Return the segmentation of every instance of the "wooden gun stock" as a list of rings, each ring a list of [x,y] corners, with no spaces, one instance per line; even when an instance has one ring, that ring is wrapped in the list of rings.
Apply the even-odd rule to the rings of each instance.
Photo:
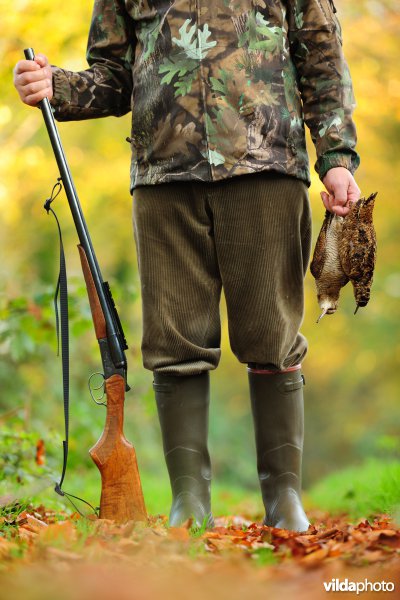
[[[107,402],[107,413],[105,427],[103,433],[98,441],[88,452],[100,471],[102,480],[100,506],[100,518],[112,519],[121,524],[129,520],[142,521],[147,520],[146,512],[138,468],[135,449],[126,439],[123,433],[123,418],[125,383],[123,377],[119,375],[114,375],[105,381]]]
[[[111,519],[118,523],[123,523],[129,520],[146,521],[147,516],[137,462],[135,449],[126,439],[123,432],[124,404],[125,392],[125,381],[121,374],[114,374],[105,379],[105,390],[107,401],[107,410],[105,428],[99,440],[89,451],[90,455],[100,471],[102,480],[100,506],[100,518]],[[81,262],[89,299],[96,336],[98,340],[106,338],[106,324],[85,252],[82,246],[78,245]]]

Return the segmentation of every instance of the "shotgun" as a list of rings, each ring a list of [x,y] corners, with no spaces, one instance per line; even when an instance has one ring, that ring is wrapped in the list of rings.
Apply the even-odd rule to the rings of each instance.
[[[103,280],[68,164],[64,152],[48,98],[44,98],[39,104],[51,143],[77,232],[79,240],[78,248],[89,300],[96,337],[98,341],[102,361],[106,404],[106,421],[103,433],[97,442],[89,451],[91,457],[99,469],[101,477],[100,518],[111,519],[119,524],[129,520],[146,521],[147,517],[134,446],[128,442],[123,433],[123,423],[125,391],[129,390],[127,383],[127,363],[124,351],[128,348],[119,318],[108,283]],[[60,491],[65,472],[66,462],[65,458],[68,446],[68,434],[64,443],[64,466],[60,484],[56,487],[56,491]],[[34,61],[34,50],[29,48],[24,50],[25,58]]]

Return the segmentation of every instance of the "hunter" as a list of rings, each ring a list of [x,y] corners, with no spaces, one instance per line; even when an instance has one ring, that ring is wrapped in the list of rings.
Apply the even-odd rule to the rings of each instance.
[[[211,468],[208,446],[209,371],[217,368],[220,358],[220,298],[222,287],[226,298],[231,349],[247,368],[256,442],[258,471],[267,525],[305,532],[310,524],[301,502],[301,481],[304,417],[302,362],[307,352],[307,341],[299,331],[304,312],[303,283],[310,256],[311,228],[309,197],[310,175],[303,123],[309,127],[317,155],[316,170],[327,191],[320,193],[326,209],[344,216],[361,193],[352,175],[359,164],[353,119],[354,98],[350,74],[342,52],[342,35],[333,0],[95,0],[87,51],[88,69],[76,73],[51,65],[42,53],[33,61],[19,61],[14,70],[15,85],[23,102],[34,107],[45,95],[50,99],[56,118],[61,121],[120,116],[132,110],[131,151],[131,190],[134,200],[134,228],[141,285],[143,313],[143,366],[153,372],[154,388],[172,494],[170,525],[177,526],[193,515],[197,524],[213,525],[210,497]]]

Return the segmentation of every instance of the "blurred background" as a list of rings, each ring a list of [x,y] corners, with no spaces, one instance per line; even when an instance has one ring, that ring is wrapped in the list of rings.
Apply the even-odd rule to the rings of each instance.
[[[400,311],[399,212],[400,172],[400,74],[398,69],[400,11],[395,0],[336,0],[336,4],[343,31],[345,54],[351,70],[357,103],[355,118],[358,131],[361,165],[355,176],[364,196],[378,190],[375,215],[378,244],[378,260],[370,304],[353,316],[355,304],[350,286],[343,290],[338,313],[315,324],[319,313],[313,278],[306,275],[306,314],[302,330],[311,345],[304,366],[306,382],[306,430],[303,477],[306,495],[330,473],[349,467],[360,470],[368,464],[377,476],[383,464],[396,464],[399,456]],[[51,63],[73,70],[86,69],[85,50],[92,2],[43,0],[0,0],[0,10],[3,34],[0,40],[0,318],[0,494],[36,481],[37,469],[57,475],[61,464],[63,429],[61,362],[56,356],[55,320],[52,298],[58,273],[58,237],[53,219],[42,209],[58,174],[40,112],[21,103],[12,83],[12,70],[28,45],[48,56]],[[143,369],[140,356],[141,316],[138,276],[131,224],[131,199],[129,193],[130,149],[124,138],[130,133],[130,114],[122,118],[59,124],[59,129],[104,277],[110,282],[128,340],[129,384],[133,387],[126,400],[126,434],[136,448],[149,510],[165,513],[168,509],[169,492],[153,395],[151,373]],[[104,409],[91,402],[87,386],[88,376],[101,368],[76,247],[77,239],[64,193],[54,204],[63,229],[70,285],[71,341],[71,452],[68,491],[80,493],[96,503],[99,487],[97,471],[86,453],[99,437],[104,421]],[[227,511],[234,501],[254,500],[254,511],[260,511],[253,436],[245,369],[230,352],[224,304],[222,358],[219,369],[212,373],[212,400],[210,422],[210,442],[218,507]],[[311,190],[315,241],[324,213],[319,194],[323,186],[314,172]],[[35,465],[37,440],[45,441],[46,466]],[[342,490],[340,476],[331,495],[352,494],[349,482]],[[309,143],[311,165],[316,160]]]

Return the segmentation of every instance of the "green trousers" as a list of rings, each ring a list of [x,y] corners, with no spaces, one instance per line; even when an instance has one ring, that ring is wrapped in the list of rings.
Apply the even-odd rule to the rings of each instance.
[[[190,375],[217,368],[220,358],[220,317],[219,306],[222,287],[226,298],[230,342],[232,350],[240,362],[282,370],[300,363],[307,351],[307,342],[299,332],[304,310],[303,282],[309,259],[311,238],[311,218],[307,186],[300,180],[289,176],[261,172],[256,174],[239,176],[219,182],[179,182],[140,187],[134,189],[134,229],[140,277],[143,312],[143,330],[142,351],[144,367],[150,370],[173,375]]]

